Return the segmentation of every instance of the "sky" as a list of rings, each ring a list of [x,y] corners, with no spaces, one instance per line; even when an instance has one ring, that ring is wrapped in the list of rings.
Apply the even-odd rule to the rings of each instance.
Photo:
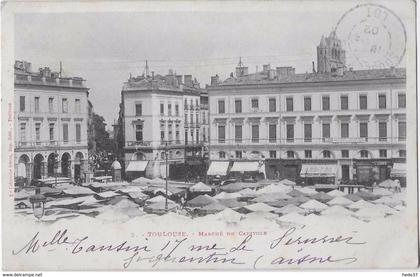
[[[321,5],[313,5],[310,10],[304,1],[295,1],[293,5],[288,5],[281,9],[258,11],[184,11],[89,13],[29,13],[15,15],[15,59],[32,62],[32,69],[48,66],[54,70],[59,70],[59,62],[62,61],[64,76],[79,76],[84,78],[90,90],[89,97],[97,114],[104,116],[109,128],[118,117],[118,113],[122,86],[131,74],[135,76],[143,74],[146,59],[151,70],[158,74],[167,74],[169,69],[173,69],[177,74],[191,74],[204,86],[210,82],[210,77],[217,74],[223,79],[228,77],[238,63],[240,55],[250,73],[255,72],[257,65],[260,71],[263,64],[271,64],[272,69],[278,66],[294,66],[297,73],[312,72],[312,61],[316,61],[316,47],[319,43],[322,35],[328,35],[334,28],[341,16],[354,5],[354,2],[340,2],[324,1],[329,7],[325,8]]]

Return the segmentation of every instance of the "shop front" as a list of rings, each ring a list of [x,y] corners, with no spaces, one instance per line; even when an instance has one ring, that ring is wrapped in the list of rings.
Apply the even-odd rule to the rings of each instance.
[[[400,182],[401,187],[406,187],[406,164],[404,161],[394,161],[393,166],[390,173],[390,178],[394,180],[399,180]]]
[[[336,185],[337,181],[338,169],[338,165],[335,163],[325,163],[325,161],[322,163],[308,163],[302,164],[301,170],[300,172],[300,176],[303,180],[303,184],[308,186],[319,185]]]
[[[375,159],[365,160],[357,159],[353,161],[353,178],[359,185],[372,186],[375,182],[379,183],[391,177],[390,176],[392,166],[392,161],[388,159]]]
[[[299,180],[299,174],[302,163],[300,159],[266,159],[265,164],[266,178],[273,180],[277,179],[278,180],[287,179],[295,181]]]
[[[261,161],[234,161],[232,166],[229,172],[229,178],[236,179],[240,179],[242,180],[251,178],[255,180],[265,179],[265,167],[263,162]]]

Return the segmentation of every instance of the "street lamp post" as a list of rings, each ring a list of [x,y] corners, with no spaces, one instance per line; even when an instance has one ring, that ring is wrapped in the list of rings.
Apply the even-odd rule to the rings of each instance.
[[[35,189],[35,195],[33,195],[29,197],[29,200],[32,206],[34,216],[39,220],[40,219],[43,217],[44,213],[46,198],[45,196],[40,193],[40,189],[39,187]]]
[[[166,171],[166,175],[165,192],[165,210],[167,213],[168,209],[168,143],[166,140],[165,145],[165,153]]]

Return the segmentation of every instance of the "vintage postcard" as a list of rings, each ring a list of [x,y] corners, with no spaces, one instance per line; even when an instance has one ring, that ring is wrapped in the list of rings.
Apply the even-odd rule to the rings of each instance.
[[[386,269],[417,268],[419,263],[417,152],[417,125],[415,1],[338,1],[316,0],[312,1],[65,1],[3,1],[1,14],[2,180],[2,268],[6,271],[119,270],[185,270]]]

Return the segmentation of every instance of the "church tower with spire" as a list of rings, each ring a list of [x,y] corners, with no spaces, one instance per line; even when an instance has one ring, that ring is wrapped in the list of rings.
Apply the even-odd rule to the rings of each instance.
[[[317,72],[320,73],[329,72],[333,72],[337,71],[337,69],[345,67],[345,51],[342,47],[341,42],[337,37],[335,31],[332,31],[328,37],[322,36],[320,43],[317,47]]]

